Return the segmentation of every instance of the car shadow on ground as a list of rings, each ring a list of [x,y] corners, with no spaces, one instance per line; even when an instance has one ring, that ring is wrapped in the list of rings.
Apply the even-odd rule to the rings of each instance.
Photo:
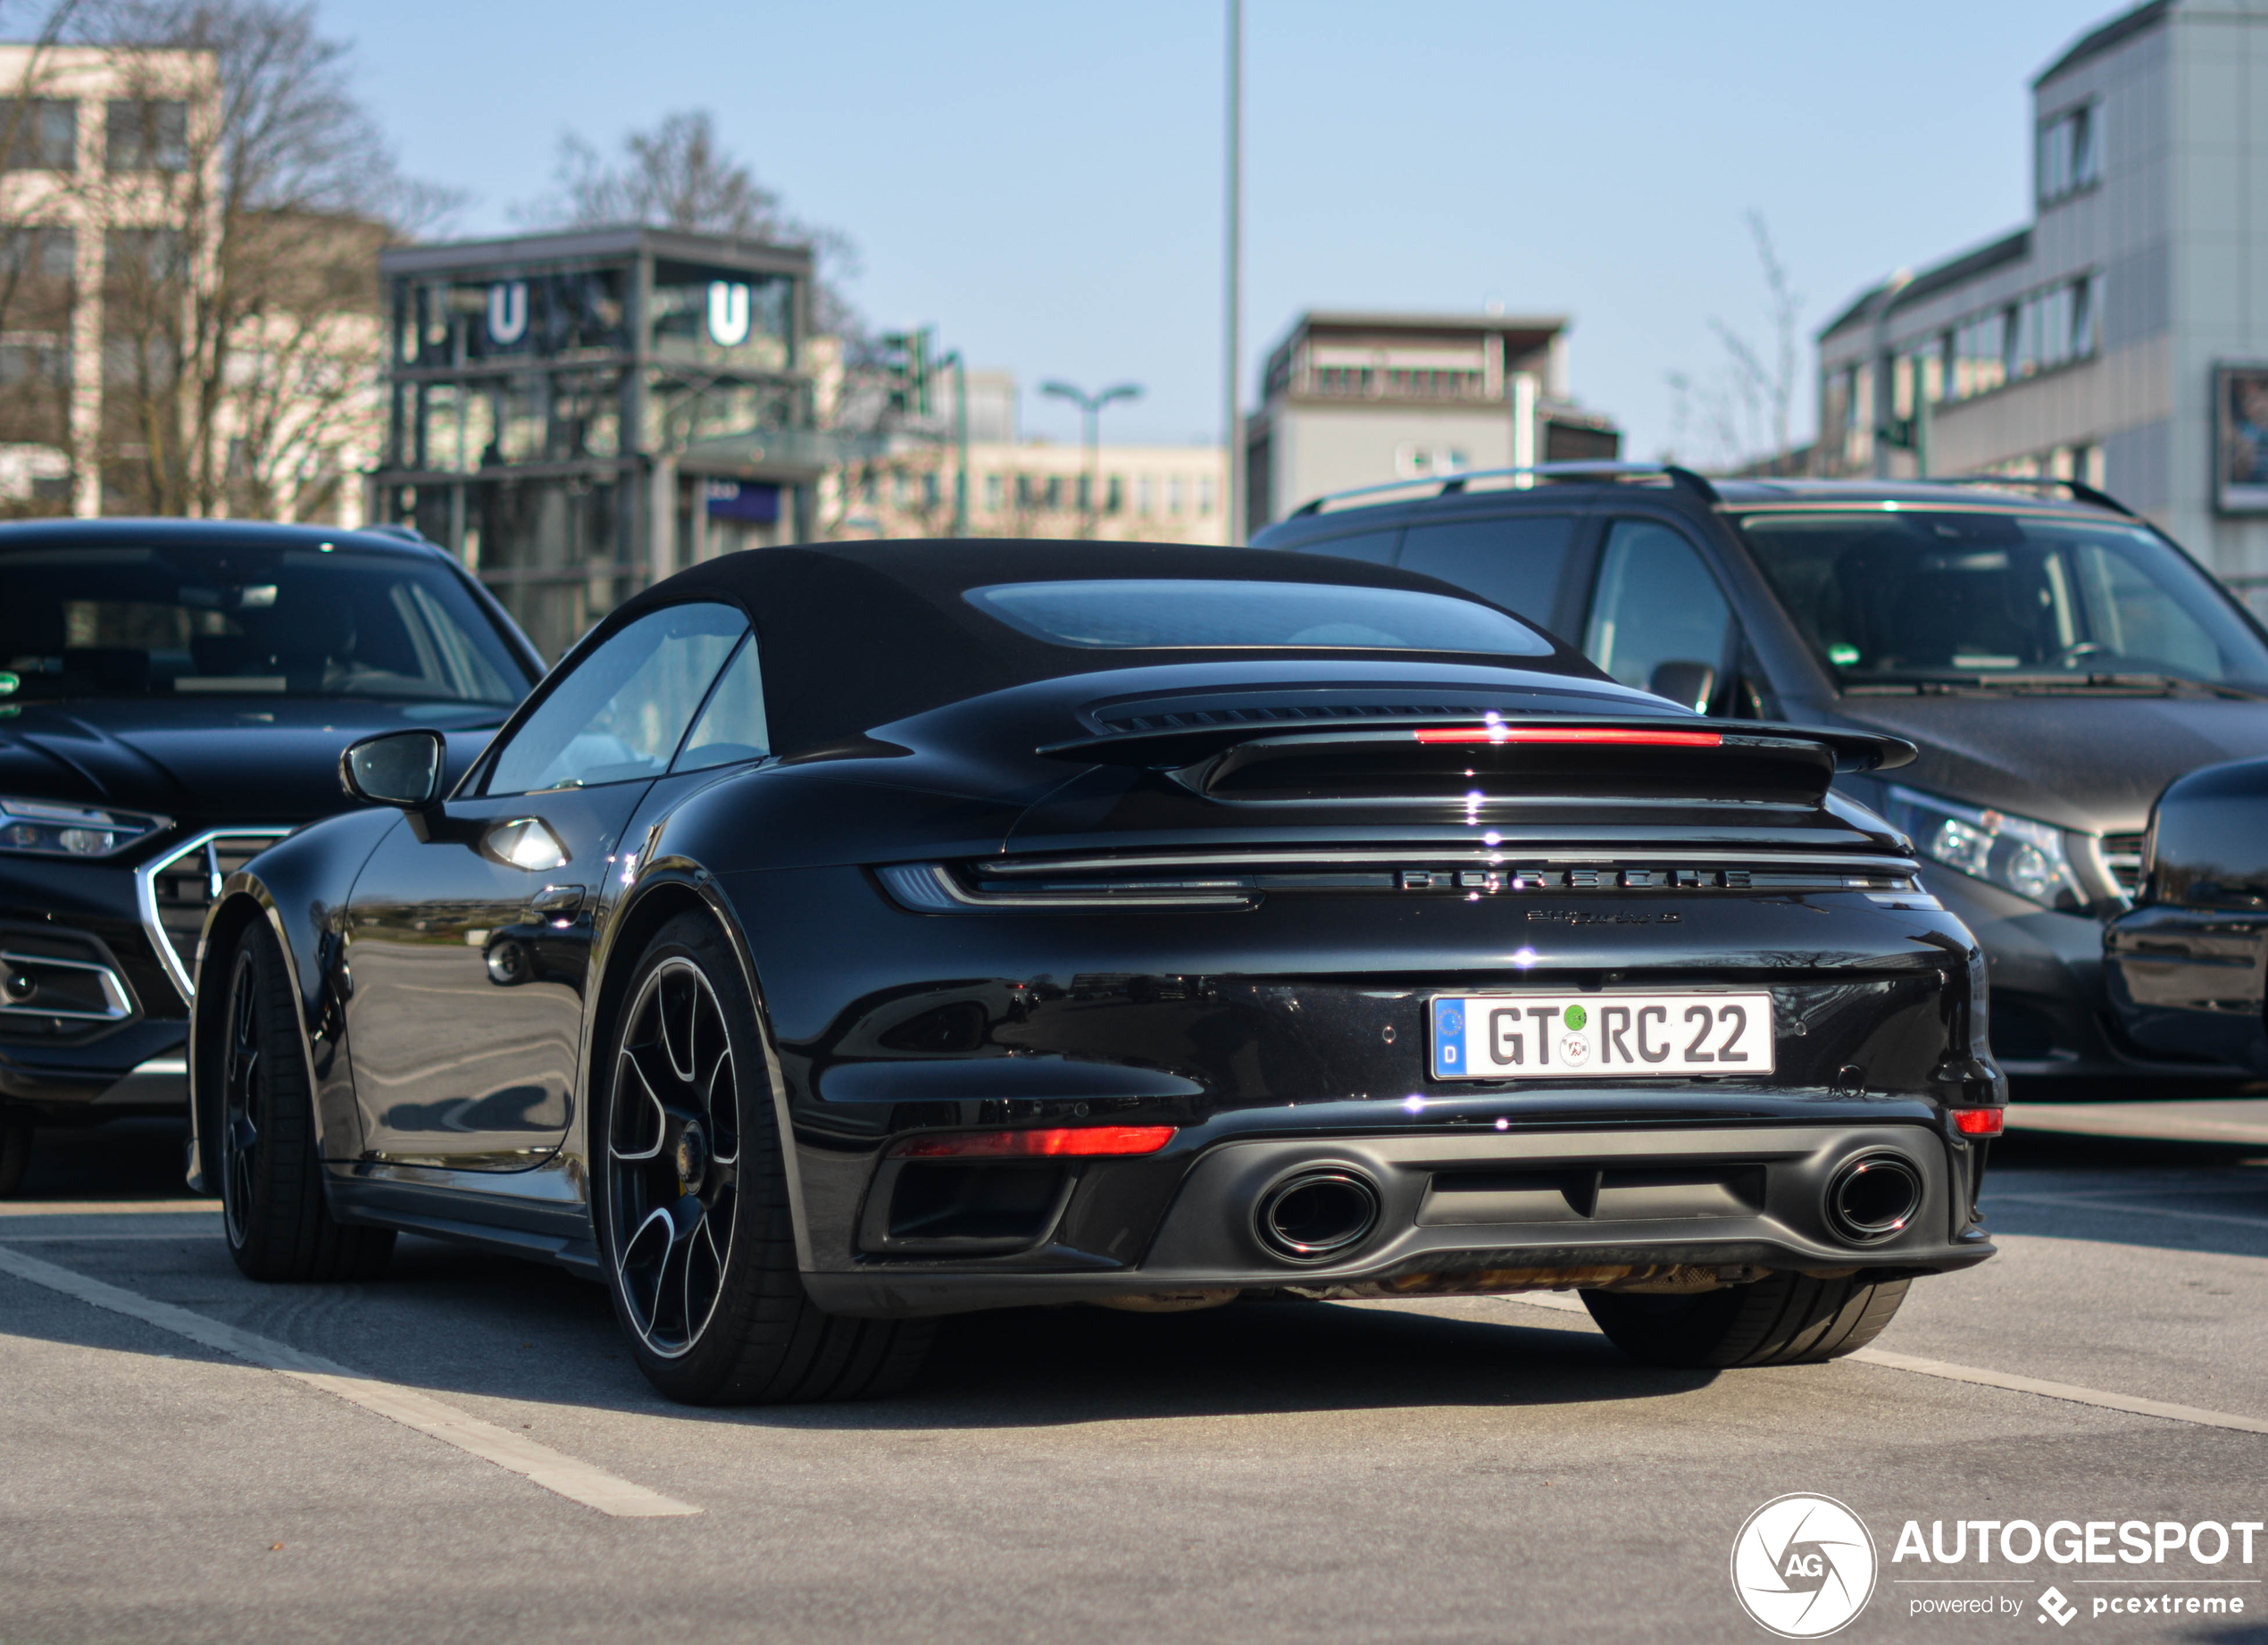
[[[1626,1359],[1592,1332],[1567,1329],[1539,1311],[1490,1302],[1505,1320],[1294,1301],[1249,1301],[1197,1314],[1153,1315],[1080,1307],[997,1310],[943,1320],[922,1375],[909,1391],[881,1402],[709,1409],[674,1406],[653,1391],[632,1363],[600,1286],[561,1270],[421,1239],[403,1239],[388,1277],[367,1285],[265,1286],[241,1278],[217,1237],[201,1232],[185,1238],[25,1246],[28,1252],[278,1338],[373,1375],[437,1392],[678,1415],[695,1420],[833,1428],[974,1428],[1400,1407],[1580,1404],[1680,1394],[1706,1386],[1714,1375],[1647,1368]],[[18,1203],[183,1199],[180,1125],[140,1120],[81,1131],[44,1131]],[[116,1342],[74,1307],[56,1312],[53,1334],[71,1340]],[[178,1339],[165,1339],[162,1352],[206,1357]],[[42,1235],[66,1233],[66,1223],[41,1222]]]

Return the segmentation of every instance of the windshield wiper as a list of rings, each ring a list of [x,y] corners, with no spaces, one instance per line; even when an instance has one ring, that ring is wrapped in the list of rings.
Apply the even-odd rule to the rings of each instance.
[[[1909,691],[1922,695],[1956,694],[1966,691],[2036,692],[2045,694],[2076,694],[2092,691],[2118,692],[2197,693],[2239,700],[2268,701],[2268,689],[2160,672],[2097,672],[2087,673],[1997,672],[1950,675],[1876,675],[1843,683],[1845,695],[1887,691]]]

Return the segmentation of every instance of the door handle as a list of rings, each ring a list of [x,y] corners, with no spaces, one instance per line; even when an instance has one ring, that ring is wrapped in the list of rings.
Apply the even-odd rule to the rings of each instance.
[[[554,884],[546,886],[529,898],[526,910],[532,917],[547,918],[571,915],[580,908],[586,893],[584,886],[573,884]]]

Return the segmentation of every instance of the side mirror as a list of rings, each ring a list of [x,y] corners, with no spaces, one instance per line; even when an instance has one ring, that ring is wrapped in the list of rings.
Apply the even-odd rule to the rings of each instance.
[[[349,746],[340,756],[340,783],[346,795],[363,802],[386,805],[417,814],[429,810],[440,801],[446,759],[446,745],[440,733],[429,730],[412,730],[368,737]]]
[[[1690,660],[1669,660],[1657,664],[1649,677],[1648,691],[1697,712],[1705,713],[1716,686],[1716,670],[1710,664]]]

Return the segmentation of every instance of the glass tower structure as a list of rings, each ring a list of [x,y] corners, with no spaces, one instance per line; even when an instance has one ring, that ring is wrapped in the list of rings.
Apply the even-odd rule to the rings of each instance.
[[[388,309],[388,442],[373,482],[376,519],[407,524],[457,554],[496,593],[548,656],[555,657],[618,601],[685,564],[721,553],[796,540],[810,534],[815,483],[824,466],[805,349],[813,263],[808,250],[714,236],[628,227],[391,249],[379,261]]]

